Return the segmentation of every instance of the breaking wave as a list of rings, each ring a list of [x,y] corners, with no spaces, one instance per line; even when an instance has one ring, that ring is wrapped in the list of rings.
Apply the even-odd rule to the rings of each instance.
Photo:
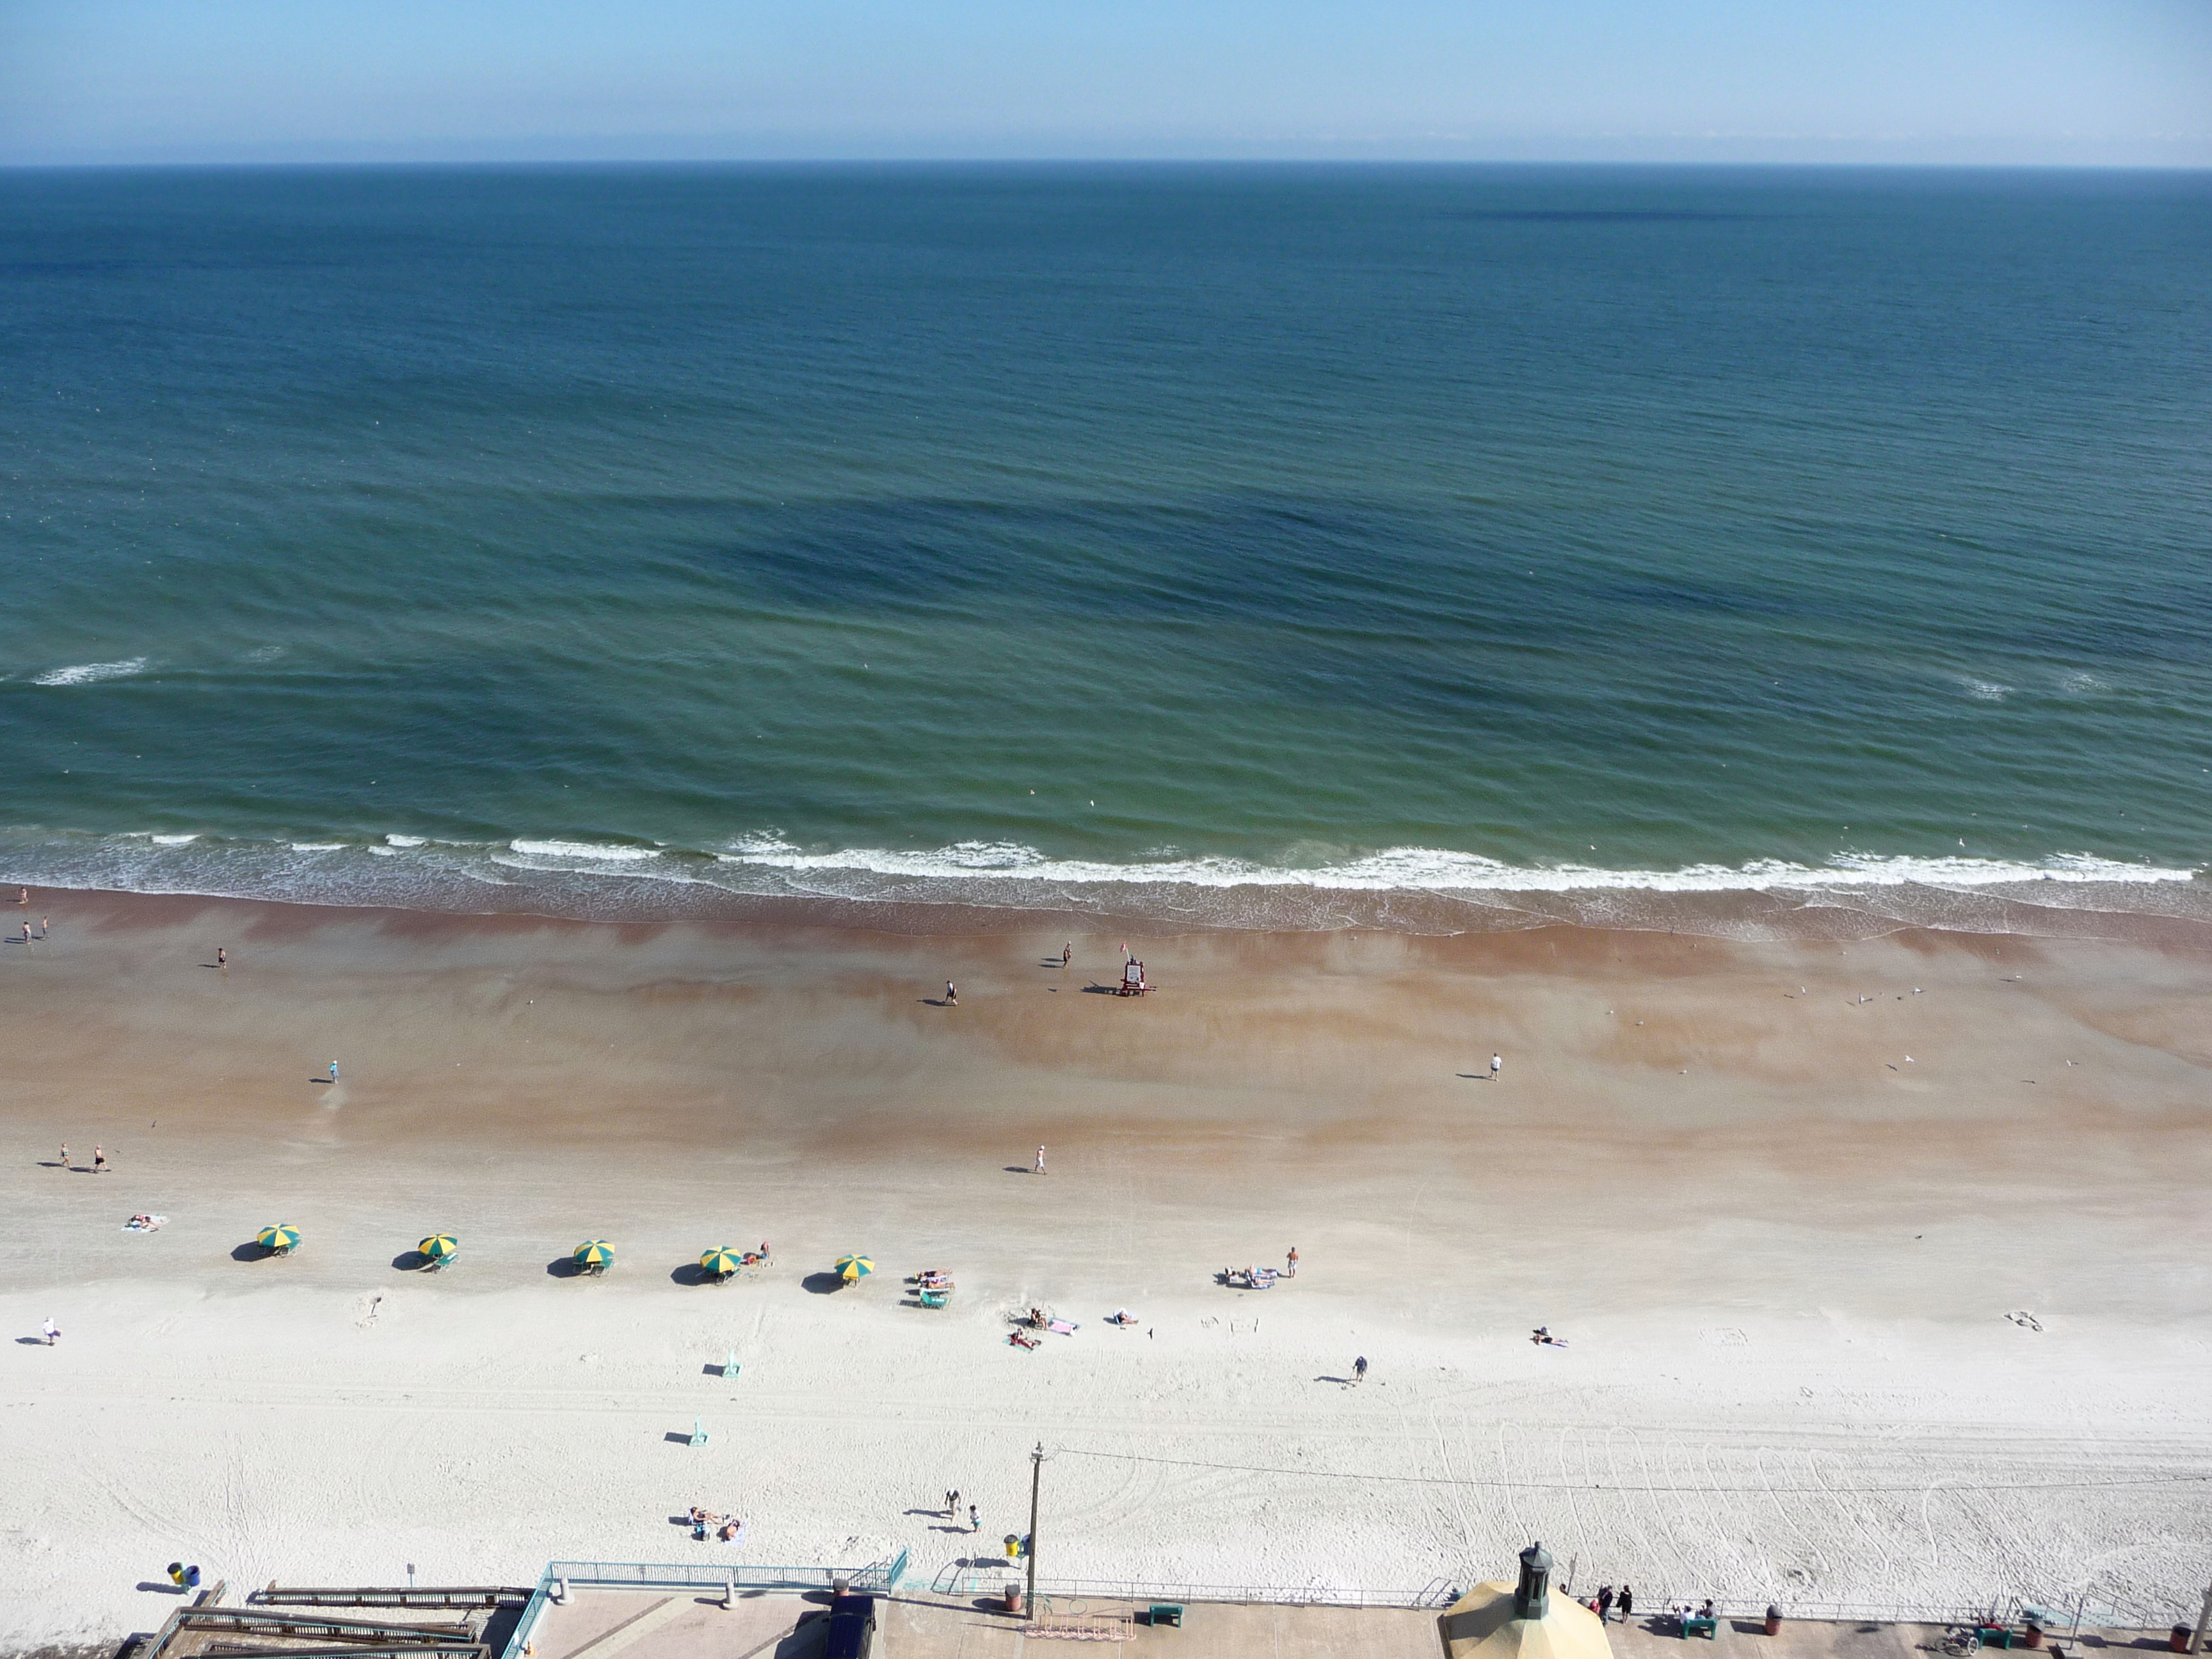
[[[1662,929],[1740,938],[1858,937],[1904,927],[2039,934],[2112,933],[2116,917],[2212,922],[2212,887],[2195,869],[2128,863],[2080,851],[2027,861],[1965,856],[1910,857],[1842,850],[1818,865],[1778,859],[1663,869],[1614,869],[1584,864],[1517,865],[1461,851],[1404,847],[1294,864],[1169,854],[1125,862],[1055,857],[1016,842],[974,840],[928,850],[805,848],[766,834],[708,850],[531,837],[473,844],[394,832],[349,841],[261,842],[204,835],[94,836],[0,831],[0,880],[27,884],[471,913],[519,913],[617,921],[787,915],[793,904],[829,922],[913,931],[1018,925],[1024,916],[1092,917],[1133,927],[1313,930],[1369,927],[1416,933],[1492,931],[1557,924]]]
[[[149,659],[143,656],[128,659],[100,663],[91,663],[57,668],[35,675],[31,683],[37,686],[53,687],[80,685],[131,677],[141,673],[148,667]]]

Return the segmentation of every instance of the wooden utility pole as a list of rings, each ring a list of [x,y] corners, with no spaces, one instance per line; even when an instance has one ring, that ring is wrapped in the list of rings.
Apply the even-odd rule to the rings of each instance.
[[[1027,1571],[1026,1606],[1031,1620],[1036,1618],[1036,1552],[1042,1464],[1043,1455],[1042,1443],[1038,1442],[1032,1454],[1032,1487],[1029,1530],[1026,1541]]]

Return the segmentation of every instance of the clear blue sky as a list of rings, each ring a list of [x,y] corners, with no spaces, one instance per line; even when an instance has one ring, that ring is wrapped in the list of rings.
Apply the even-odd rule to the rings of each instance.
[[[2212,165],[2212,0],[0,0],[0,163],[225,161],[882,157],[1209,157],[1815,161]]]

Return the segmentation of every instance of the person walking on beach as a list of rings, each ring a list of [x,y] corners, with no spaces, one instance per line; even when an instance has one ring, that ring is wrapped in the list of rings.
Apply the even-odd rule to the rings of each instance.
[[[1045,1146],[1040,1145],[1036,1151],[1033,1170],[1033,1173],[1037,1176],[1043,1176],[1046,1172]]]
[[[1300,1257],[1297,1247],[1292,1247],[1287,1251],[1285,1273],[1285,1277],[1296,1277]]]
[[[1369,1362],[1364,1356],[1356,1358],[1354,1364],[1354,1382],[1364,1382],[1369,1366]]]
[[[93,1159],[93,1172],[96,1174],[106,1172],[107,1164],[102,1147],[96,1144]]]
[[[40,939],[43,941],[50,936],[50,921],[48,918],[41,915],[40,926]]]
[[[339,1079],[339,1068],[337,1061],[333,1059],[329,1064],[329,1078],[331,1084],[336,1084]]]
[[[1072,962],[1072,941],[1064,943],[1061,965],[1065,970]]]
[[[1633,1602],[1632,1589],[1625,1583],[1620,1589],[1616,1603],[1623,1624],[1628,1623],[1632,1616]]]
[[[227,949],[219,946],[217,953],[217,965],[219,969],[227,969]]]
[[[945,1002],[948,1006],[957,1006],[957,986],[948,979],[945,989]]]
[[[1491,1080],[1494,1083],[1499,1080],[1499,1074],[1502,1068],[1502,1054],[1494,1052],[1490,1063],[1489,1070]]]
[[[46,1346],[51,1347],[56,1345],[57,1340],[60,1333],[58,1328],[49,1316],[45,1321],[42,1332]]]
[[[59,1147],[58,1162],[59,1165],[65,1172],[72,1168],[70,1150],[65,1143]]]
[[[1610,1583],[1601,1587],[1596,1600],[1596,1609],[1601,1622],[1609,1619],[1611,1608],[1614,1600],[1614,1591]]]
[[[971,1503],[968,1508],[970,1534],[980,1531],[980,1515],[976,1505]]]

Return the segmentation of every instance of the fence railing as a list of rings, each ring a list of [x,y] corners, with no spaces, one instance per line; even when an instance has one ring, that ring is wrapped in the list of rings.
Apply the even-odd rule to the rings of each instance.
[[[1449,1582],[1437,1578],[1419,1589],[1370,1589],[1310,1583],[1300,1585],[1256,1585],[1185,1583],[1145,1580],[1096,1580],[1040,1577],[1036,1591],[1039,1602],[1070,1601],[1122,1601],[1136,1602],[1238,1603],[1361,1607],[1418,1608],[1449,1607],[1459,1593]],[[933,1594],[955,1598],[994,1594],[1009,1583],[1027,1583],[1019,1563],[985,1567],[951,1565],[940,1571],[929,1586]]]
[[[1771,1601],[1786,1620],[1815,1622],[1860,1622],[1949,1626],[1980,1622],[2014,1626],[2032,1620],[2047,1632],[2078,1637],[2083,1630],[2165,1631],[2176,1622],[2194,1623],[2197,1611],[2149,1601],[2097,1601],[2081,1593],[2039,1600],[2020,1594],[1996,1594],[1975,1602],[1929,1602],[1816,1601],[1778,1596]],[[1683,1605],[1700,1606],[1706,1598],[1705,1591],[1655,1590],[1639,1584],[1635,1591],[1638,1620]],[[1733,1619],[1761,1619],[1770,1601],[1758,1597],[1713,1597],[1716,1615]]]
[[[770,1589],[805,1591],[831,1589],[841,1579],[862,1594],[890,1594],[903,1578],[909,1554],[903,1548],[894,1556],[858,1566],[837,1567],[710,1563],[614,1563],[584,1561],[550,1561],[520,1613],[501,1659],[519,1659],[545,1605],[566,1587],[644,1589],[658,1588],[750,1590]]]
[[[1734,1597],[1652,1589],[1639,1584],[1635,1588],[1633,1623],[1664,1616],[1668,1611],[1686,1605],[1698,1608],[1710,1598],[1717,1618],[1762,1620],[1769,1605],[1775,1606],[1785,1620],[1808,1622],[1857,1622],[1952,1626],[1984,1620],[2008,1624],[2019,1622],[2020,1602],[2018,1597],[2001,1597],[1977,1603],[1887,1603],[1807,1601],[1785,1598]],[[1587,1603],[1589,1596],[1578,1595],[1575,1599]]]

